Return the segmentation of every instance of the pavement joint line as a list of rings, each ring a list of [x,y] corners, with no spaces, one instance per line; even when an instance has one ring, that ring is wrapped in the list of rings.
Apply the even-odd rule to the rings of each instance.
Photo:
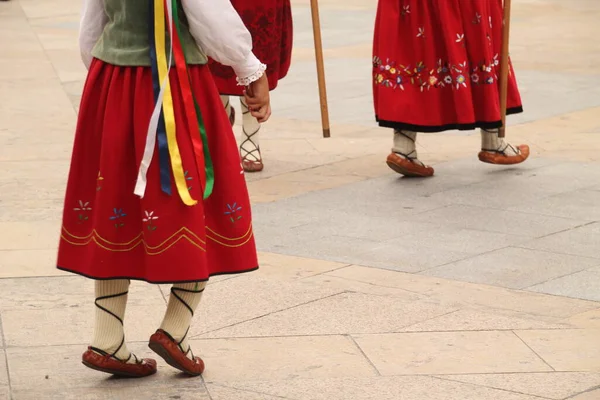
[[[541,293],[495,286],[487,284],[473,284],[475,283],[433,277],[426,275],[422,275],[405,272],[401,272],[377,267],[354,265],[357,266],[367,268],[384,270],[403,274],[414,275],[435,279],[448,280],[456,283],[460,283],[472,285],[480,285],[497,289],[501,289],[513,292],[527,293],[542,296],[548,296],[563,299],[571,299],[571,300],[589,303],[596,304],[600,307],[600,302],[598,301],[574,298],[547,293]],[[335,275],[330,275],[334,277],[350,281],[358,282],[378,287],[384,287],[390,289],[394,289],[411,293],[429,298],[435,297],[435,294],[431,295],[419,292],[412,291],[407,289],[390,286],[376,284],[364,281]],[[539,314],[524,313],[522,314],[535,316],[550,317],[550,316]],[[490,310],[508,310],[503,308],[487,307]],[[581,313],[577,313],[576,315]]]
[[[2,319],[2,315],[0,311],[0,339],[3,345],[3,347],[1,350],[4,356],[4,360],[6,371],[9,395],[12,400],[13,395],[12,394],[12,385],[10,372],[10,368],[7,351],[8,344],[4,333]]]
[[[307,279],[325,275],[329,273],[348,268],[349,267],[353,266],[353,264],[345,264],[347,265],[340,266],[327,271],[320,272],[316,274],[303,277],[299,278],[298,280],[302,281]],[[314,260],[322,261],[323,260],[313,259]],[[278,253],[274,253],[272,254],[276,254]],[[285,254],[281,254],[284,255],[285,257]]]
[[[599,264],[594,266],[577,271],[568,273],[567,274],[551,278],[548,279],[542,282],[537,283],[523,288],[518,290],[522,290],[532,292],[537,292],[531,289],[536,286],[545,284],[552,281],[557,280],[584,272],[594,269],[598,268],[600,265],[600,260],[598,260]],[[573,297],[563,295],[559,297],[566,297],[573,298]],[[597,259],[593,258],[591,259],[595,260]],[[580,299],[583,300],[585,299]]]
[[[507,246],[496,249],[489,250],[483,253],[471,254],[463,258],[456,260],[447,262],[440,265],[435,266],[427,268],[416,273],[412,273],[415,275],[430,276],[430,275],[423,274],[429,271],[447,266],[453,264],[465,261],[471,259],[479,257],[488,255],[498,251],[505,250],[513,247],[509,245]],[[470,282],[466,281],[466,283],[470,283],[477,284],[474,282]],[[494,286],[493,284],[489,286]]]
[[[526,346],[542,361],[550,368],[554,371],[556,371],[554,367],[551,365],[527,343],[524,339],[520,337],[516,331],[517,330],[513,330],[512,333]]]
[[[551,251],[543,249],[539,249],[530,247],[525,247],[529,242],[519,245],[514,245],[513,247],[519,248],[527,250],[534,250],[551,254],[571,256],[585,258],[589,259],[600,260],[600,256],[596,257],[587,255],[582,255],[574,253],[565,252]]]
[[[348,334],[346,335],[349,339],[356,347],[360,352],[365,359],[370,364],[377,376],[382,376],[381,372],[378,369],[372,360],[368,356],[354,337],[353,334]]]
[[[302,400],[288,397],[283,397],[278,395],[274,395],[267,393],[262,392],[253,390],[239,388],[234,386],[228,385],[222,383],[212,382],[206,382],[209,384],[220,387],[224,388],[231,389],[238,391],[263,395],[264,395],[275,398],[287,400]]]
[[[218,331],[245,323],[260,319],[268,316],[300,307],[323,300],[343,294],[348,292],[346,289],[337,293],[309,301],[289,307],[282,309],[275,310],[266,314],[262,315],[252,318],[215,329],[200,333],[196,335],[190,337],[190,339],[194,339],[201,335],[205,335],[211,333],[218,332]]]
[[[571,231],[589,226],[600,223],[598,222],[600,221],[590,221],[579,225],[559,231],[538,237],[538,238],[535,239],[541,239],[559,234]]]
[[[562,400],[568,400],[584,394],[592,392],[596,390],[600,390],[600,385],[599,385],[589,388],[586,390],[573,395],[569,396]]]
[[[541,399],[548,400],[554,400],[548,397],[542,396],[511,390],[480,384],[470,382],[466,382],[455,379],[449,379],[441,376],[435,375],[431,375],[432,378],[440,380],[459,383],[471,386],[491,389],[505,392],[523,395]],[[465,375],[471,375],[470,373]]]

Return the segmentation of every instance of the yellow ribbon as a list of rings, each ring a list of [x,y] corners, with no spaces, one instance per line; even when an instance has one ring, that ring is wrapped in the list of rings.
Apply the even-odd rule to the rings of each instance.
[[[191,197],[186,180],[181,157],[177,142],[174,109],[172,94],[170,84],[168,77],[169,72],[166,54],[166,45],[165,8],[165,4],[162,0],[154,1],[155,13],[155,37],[157,60],[159,76],[159,81],[163,82],[166,78],[166,84],[163,104],[163,108],[167,139],[168,147],[172,169],[178,193],[181,199],[185,205],[190,206],[196,205],[199,202]]]

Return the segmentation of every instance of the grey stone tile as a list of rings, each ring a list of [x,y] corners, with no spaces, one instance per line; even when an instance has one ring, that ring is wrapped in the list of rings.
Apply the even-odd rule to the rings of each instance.
[[[437,223],[443,225],[451,225],[468,229],[488,231],[530,237],[537,237],[551,234],[583,225],[586,221],[523,213],[488,208],[463,205],[454,205],[420,214],[408,219],[415,221]]]
[[[578,255],[588,257],[600,258],[600,223],[595,223],[551,235],[527,242],[521,246],[523,247],[530,248],[565,254]]]
[[[377,247],[368,251],[358,253],[347,258],[352,264],[365,266],[382,268],[396,271],[407,272],[417,272],[467,258],[473,255],[468,253],[437,248],[431,245],[413,244],[407,245],[402,243],[402,239],[397,240],[384,243]]]
[[[422,272],[422,274],[456,280],[487,284],[515,289],[522,289],[536,284],[584,270],[598,265],[599,261],[595,259],[565,255],[519,248],[506,248],[433,269]]]
[[[537,292],[582,299],[596,301],[600,302],[600,266],[566,276],[555,279],[527,288],[529,290]]]
[[[395,238],[403,238],[407,237],[411,238],[415,235],[423,234],[424,235],[435,230],[436,225],[428,223],[411,222],[399,220],[394,221],[390,221],[390,217],[381,217],[367,216],[363,214],[354,215],[337,213],[332,213],[312,223],[291,229],[288,233],[298,239],[299,245],[304,241],[311,241],[317,238],[323,238],[333,236],[362,239],[377,242],[386,242]]]
[[[576,191],[564,193],[544,198],[540,198],[511,207],[510,210],[561,217],[579,219],[577,220],[600,221],[600,191],[586,190],[578,190]]]
[[[453,308],[426,301],[414,301],[390,296],[350,292],[337,295],[269,315],[211,333],[211,337],[301,336],[308,335],[331,334],[373,333],[396,332],[407,326],[454,311]]]
[[[378,249],[381,243],[379,242],[356,238],[339,236],[315,237],[310,240],[305,239],[301,241],[293,236],[280,236],[278,239],[274,238],[271,243],[267,242],[260,242],[261,237],[257,235],[259,250],[269,252],[280,253],[346,263],[352,263],[357,260],[356,255],[365,252],[372,252]],[[277,234],[275,229],[271,234]]]
[[[434,227],[427,229],[418,229],[405,235],[401,238],[385,241],[387,246],[395,246],[407,248],[413,247],[424,250],[428,249],[430,252],[443,251],[447,251],[470,254],[479,254],[525,242],[527,239],[522,236],[478,230],[458,228],[453,226],[442,226],[431,224],[427,224]],[[413,224],[418,227],[420,223],[410,222],[407,224]]]

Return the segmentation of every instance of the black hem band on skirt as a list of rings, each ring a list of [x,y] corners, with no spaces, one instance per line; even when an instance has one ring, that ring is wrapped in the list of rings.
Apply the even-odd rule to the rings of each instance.
[[[120,279],[125,279],[129,280],[140,281],[152,284],[180,284],[185,283],[206,282],[212,277],[223,275],[230,275],[241,274],[255,271],[259,269],[259,265],[251,269],[238,271],[226,272],[211,274],[208,279],[196,280],[179,280],[175,281],[171,280],[165,281],[157,281],[149,280],[141,278],[137,278],[124,276],[118,276],[107,278],[102,278],[96,277],[67,269],[63,267],[57,266],[57,269],[67,272],[82,276],[91,279],[101,281]]]
[[[477,122],[466,124],[452,124],[437,126],[426,126],[416,125],[393,121],[381,120],[376,115],[376,120],[380,127],[391,128],[397,130],[404,130],[422,133],[436,133],[451,130],[462,130],[460,131],[473,130],[478,128],[487,129],[497,129],[501,127],[502,123],[501,121],[487,122]],[[507,115],[517,114],[523,112],[523,106],[519,106],[507,109]]]

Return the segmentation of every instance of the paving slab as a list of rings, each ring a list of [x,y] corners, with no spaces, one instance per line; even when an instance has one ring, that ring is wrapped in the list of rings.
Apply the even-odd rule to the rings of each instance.
[[[554,234],[530,241],[522,245],[524,247],[548,251],[565,254],[576,255],[588,257],[600,258],[600,223],[596,222],[579,227]]]
[[[31,310],[12,310],[2,312],[3,326],[7,347],[20,347],[51,346],[75,344],[79,344],[84,347],[90,344],[93,337],[94,305],[90,302],[77,307]],[[147,342],[148,338],[160,327],[166,306],[147,305],[149,306],[130,306],[127,310],[127,319],[125,323],[125,334],[128,341],[140,341]],[[26,336],[22,332],[27,332]]]
[[[549,372],[545,373],[490,374],[454,375],[452,376],[444,375],[442,379],[446,379],[514,392],[522,393],[547,399],[557,400],[561,400],[573,397],[580,393],[600,385],[600,374],[596,373],[576,372]]]
[[[45,249],[43,250],[0,250],[0,278],[38,277],[41,276],[66,276],[71,274],[56,269],[56,259],[57,255],[55,249]]]
[[[406,327],[401,331],[410,332],[421,332],[468,331],[501,330],[528,329],[566,329],[574,326],[567,322],[561,321],[556,318],[551,318],[516,312],[479,307],[474,309],[468,308],[462,309],[417,323]]]
[[[571,299],[529,292],[513,290],[486,285],[467,283],[420,275],[401,273],[373,268],[351,266],[325,274],[323,278],[331,276],[345,279],[347,287],[351,287],[355,282],[360,282],[378,287],[403,289],[438,301],[444,304],[454,305],[458,304],[483,307],[494,310],[516,311],[522,313],[555,318],[569,318],[587,312],[594,311],[600,308],[600,303],[577,299]]]
[[[579,257],[512,247],[508,247],[461,261],[421,272],[422,274],[450,279],[517,289],[522,289],[576,273],[599,265],[599,260],[585,257]]]
[[[3,388],[7,388],[9,385],[8,373],[6,357],[5,352],[4,350],[0,350],[0,396],[2,393]]]
[[[590,269],[548,281],[528,288],[528,290],[562,296],[585,299],[596,301],[600,301],[600,268],[592,268]]]
[[[550,365],[557,370],[562,371],[577,371],[600,372],[600,329],[574,329],[572,330],[540,330],[516,331],[516,333],[526,344]]]
[[[194,340],[191,343],[197,353],[201,354],[207,365],[207,369],[203,376],[206,382],[239,380],[248,381],[264,379],[269,380],[284,380],[304,378],[323,378],[375,376],[376,372],[360,350],[350,338],[338,335],[323,336],[250,338]],[[260,364],[260,368],[251,368]]]
[[[369,377],[334,379],[298,379],[286,381],[230,382],[225,383],[229,386],[259,393],[267,393],[265,399],[271,400],[270,395],[285,399],[304,400],[350,400],[354,399],[369,400],[499,400],[540,400],[537,397],[506,391],[434,378],[426,376],[399,376],[395,377]],[[213,388],[209,383],[209,389],[212,395]],[[262,397],[249,397],[253,400]]]
[[[588,223],[588,221],[555,217],[495,209],[491,208],[460,205],[453,205],[446,207],[422,213],[410,219],[415,221],[437,223],[443,225],[451,225],[463,228],[517,235],[532,237],[539,237],[578,227]]]
[[[553,371],[550,367],[542,360],[513,333],[504,331],[482,331],[478,332],[424,332],[366,335],[354,335],[356,342],[382,375],[447,374],[521,372],[536,372]]]
[[[300,281],[292,282],[279,281],[261,277],[260,271],[224,281],[208,288],[203,295],[202,306],[197,311],[190,332],[191,337],[234,325],[279,311],[298,306],[341,293],[343,290],[331,287],[320,287],[309,282]],[[231,293],[237,293],[233,297]]]
[[[348,292],[343,293],[286,310],[277,312],[230,327],[212,332],[211,337],[246,337],[336,334],[373,333],[396,332],[407,326],[454,311],[453,308],[425,301],[413,301],[381,295]]]

